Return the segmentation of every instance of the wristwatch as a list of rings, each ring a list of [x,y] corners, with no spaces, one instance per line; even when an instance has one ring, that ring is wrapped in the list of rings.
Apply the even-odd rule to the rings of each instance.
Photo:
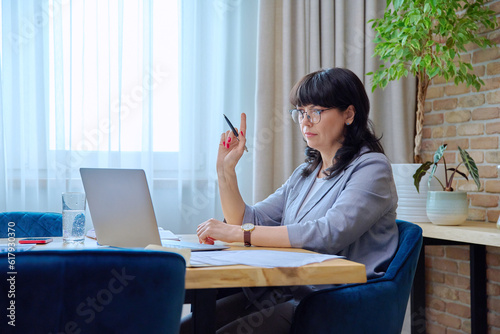
[[[244,243],[247,247],[251,246],[251,232],[255,229],[255,225],[251,223],[246,223],[241,226],[241,227],[244,232]]]

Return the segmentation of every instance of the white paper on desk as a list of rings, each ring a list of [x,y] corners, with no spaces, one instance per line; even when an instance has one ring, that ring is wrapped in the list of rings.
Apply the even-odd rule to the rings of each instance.
[[[232,265],[241,264],[245,265],[270,268],[277,267],[297,267],[313,263],[322,262],[329,259],[344,258],[341,256],[312,253],[304,253],[266,250],[240,250],[238,251],[222,251],[216,252],[212,251],[196,252],[192,252],[191,257],[191,265],[198,265],[202,264],[215,265]]]
[[[163,228],[159,227],[159,231],[160,237],[162,240],[175,240],[180,241],[180,238],[172,232],[169,230],[164,230]]]

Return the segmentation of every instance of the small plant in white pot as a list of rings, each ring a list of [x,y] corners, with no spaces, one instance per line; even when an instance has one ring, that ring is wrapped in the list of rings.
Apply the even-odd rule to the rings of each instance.
[[[426,210],[429,220],[433,223],[439,225],[460,225],[466,221],[468,214],[468,207],[467,192],[455,191],[452,186],[453,178],[458,174],[469,180],[468,176],[457,169],[463,164],[479,190],[480,188],[478,169],[475,162],[466,151],[458,147],[462,160],[457,167],[448,169],[444,155],[447,145],[445,144],[440,146],[434,155],[434,162],[428,161],[422,164],[413,175],[415,188],[419,191],[419,185],[422,178],[429,170],[432,166],[428,183],[433,178],[439,162],[443,160],[445,176],[444,183],[436,177],[439,183],[442,187],[444,191],[429,191],[427,195],[427,203]]]

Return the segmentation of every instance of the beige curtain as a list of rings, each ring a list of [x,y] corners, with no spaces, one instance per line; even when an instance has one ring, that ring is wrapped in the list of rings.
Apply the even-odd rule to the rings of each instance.
[[[371,118],[374,122],[377,135],[383,135],[382,141],[387,155],[392,162],[412,162],[416,87],[414,78],[393,82],[383,91],[379,89],[371,94],[371,78],[364,74],[378,68],[380,62],[372,56],[374,47],[373,40],[375,35],[367,21],[375,17],[382,17],[387,0],[259,0],[258,62],[255,126],[254,133],[254,202],[260,201],[276,190],[305,158],[304,151],[305,145],[298,127],[291,119],[287,111],[292,108],[288,100],[289,91],[298,80],[306,74],[323,68],[338,67],[345,67],[356,73],[365,84],[371,103]]]

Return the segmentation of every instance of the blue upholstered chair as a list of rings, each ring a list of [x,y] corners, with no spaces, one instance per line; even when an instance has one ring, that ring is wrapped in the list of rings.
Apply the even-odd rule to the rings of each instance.
[[[0,307],[4,314],[0,323],[0,333],[173,333],[178,333],[185,292],[185,260],[179,255],[175,253],[140,250],[46,250],[15,253],[15,275],[9,274],[7,253],[0,254]],[[9,318],[5,316],[11,302],[15,300],[15,328],[8,325]],[[9,298],[9,291],[16,295]]]
[[[23,212],[2,212],[0,215],[0,238],[7,238],[8,226],[9,222],[15,222],[15,238],[36,237],[62,237],[62,213]]]
[[[384,276],[370,280],[366,283],[344,285],[315,292],[303,299],[298,306],[294,316],[291,333],[298,334],[312,333],[317,334],[329,333],[370,334],[397,334],[401,333],[405,314],[419,254],[422,244],[422,231],[420,227],[409,222],[397,221],[399,232],[399,244],[397,252]]]

